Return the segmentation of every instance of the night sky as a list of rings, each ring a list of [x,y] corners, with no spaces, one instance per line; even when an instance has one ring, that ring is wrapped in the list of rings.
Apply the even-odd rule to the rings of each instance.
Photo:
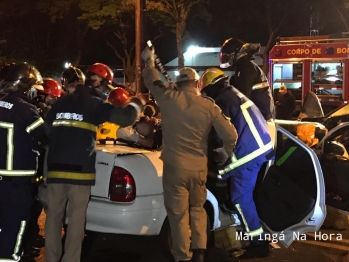
[[[77,53],[76,34],[74,27],[77,23],[78,11],[66,18],[51,23],[47,14],[30,12],[23,15],[20,11],[22,4],[16,12],[12,12],[10,17],[3,19],[0,24],[7,26],[0,27],[0,55],[18,61],[25,60],[45,69],[56,69],[57,65],[63,66],[64,62],[73,60]],[[277,21],[289,10],[285,10],[284,5],[289,4],[293,9],[296,2],[303,7],[303,3],[310,0],[243,0],[212,0],[207,8],[212,16],[210,22],[192,15],[196,13],[196,10],[192,11],[186,27],[187,32],[184,38],[184,53],[190,45],[194,45],[210,47],[220,47],[226,38],[235,37],[247,42],[258,42],[264,45],[268,39],[268,31],[264,24],[251,11],[251,5],[256,10],[261,10],[266,1],[276,3],[281,10],[276,9],[272,11],[273,18]],[[112,66],[122,66],[121,62],[114,54],[110,47],[106,46],[105,38],[109,36],[105,31],[89,29],[83,45],[80,65],[87,65],[98,62],[105,63]],[[150,19],[145,18],[144,26],[145,30],[144,47],[148,39],[153,40],[159,33],[163,34],[153,42],[157,53],[164,64],[177,57],[177,52],[175,34],[167,28],[159,28],[151,24]],[[277,36],[289,36],[310,35],[310,13],[306,8],[290,12],[292,18],[278,31]],[[323,8],[326,12],[326,24],[321,26],[320,34],[338,33],[344,31],[336,15],[329,12],[327,8]],[[335,5],[326,0],[315,0],[328,5]],[[22,2],[29,4],[26,0],[17,0],[12,3]],[[134,32],[128,42],[134,41]],[[5,0],[11,6],[12,0]],[[1,42],[4,38],[7,42]],[[30,9],[34,5],[29,5]]]

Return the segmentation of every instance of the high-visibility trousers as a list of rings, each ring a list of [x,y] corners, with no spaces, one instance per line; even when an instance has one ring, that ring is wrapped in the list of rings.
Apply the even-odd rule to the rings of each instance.
[[[257,163],[251,167],[246,168],[238,170],[232,170],[233,174],[230,178],[230,188],[231,202],[234,204],[240,218],[245,228],[245,233],[249,235],[252,240],[258,240],[263,233],[263,229],[260,223],[255,204],[253,198],[253,192],[261,165]]]
[[[14,261],[18,261],[22,252],[22,242],[26,227],[31,215],[31,210],[33,202],[32,184],[29,178],[17,178],[0,176],[0,250],[0,259],[11,259]]]

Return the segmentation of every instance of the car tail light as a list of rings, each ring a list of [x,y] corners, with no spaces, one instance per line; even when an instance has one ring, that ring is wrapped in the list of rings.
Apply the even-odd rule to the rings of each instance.
[[[111,201],[124,202],[130,202],[134,200],[136,196],[136,188],[134,179],[130,173],[124,169],[119,167],[114,167],[114,168],[111,175],[109,189],[109,197]]]

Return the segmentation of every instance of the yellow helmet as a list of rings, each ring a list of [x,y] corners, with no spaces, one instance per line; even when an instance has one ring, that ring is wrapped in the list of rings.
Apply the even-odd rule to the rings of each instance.
[[[214,84],[223,79],[227,79],[228,78],[222,70],[215,68],[209,68],[203,73],[199,81],[199,86],[200,90],[201,90],[209,85],[210,85]]]
[[[106,122],[99,126],[99,127],[97,130],[96,140],[98,141],[115,140],[117,139],[117,130],[121,127],[113,123],[107,122]]]

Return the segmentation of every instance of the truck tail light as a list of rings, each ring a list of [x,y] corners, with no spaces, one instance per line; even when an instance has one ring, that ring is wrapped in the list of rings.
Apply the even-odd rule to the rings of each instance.
[[[136,197],[136,187],[135,182],[133,177],[129,172],[124,169],[120,167],[114,167],[114,168],[111,175],[109,189],[109,197],[111,201],[122,202],[129,202],[133,201]]]

